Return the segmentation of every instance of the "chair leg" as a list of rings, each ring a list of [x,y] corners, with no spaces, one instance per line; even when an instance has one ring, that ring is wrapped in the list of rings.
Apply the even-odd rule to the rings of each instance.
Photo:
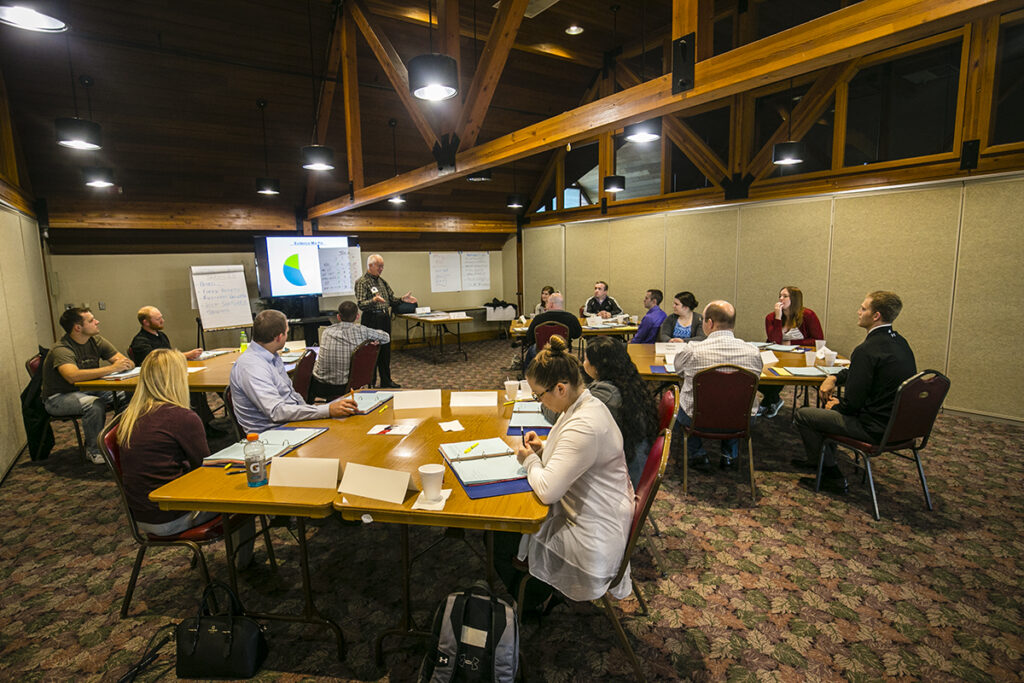
[[[602,596],[602,600],[605,612],[611,621],[614,627],[623,648],[628,655],[634,668],[637,680],[645,682],[646,680],[637,658],[628,640],[625,632],[618,617],[615,613],[614,608],[607,593]]]
[[[827,440],[823,440],[818,465],[815,486],[815,491],[820,493],[820,488],[824,461],[827,444]]]
[[[50,428],[52,434],[52,422],[51,418],[47,414],[46,422],[42,429],[40,430],[41,432],[40,438],[37,445],[36,454],[41,453],[41,450],[46,439],[47,428]]]
[[[646,602],[643,597],[639,584],[636,581],[631,575],[632,588],[640,606],[642,616],[648,616],[648,610]]]
[[[517,602],[516,604],[519,615],[520,624],[522,624],[523,611],[523,606],[525,598],[526,585],[530,578],[530,574],[525,574],[520,582],[517,593]]]
[[[872,500],[874,517],[876,521],[880,521],[880,517],[876,493],[874,485],[870,462],[870,457],[866,453],[864,458],[867,476]]]
[[[204,553],[199,545],[193,542],[187,542],[186,545],[192,551],[194,564],[198,566],[203,585],[204,591],[211,583],[210,576]],[[216,599],[216,595],[211,595],[211,608],[218,613],[220,609]]]
[[[278,567],[269,531],[269,521],[267,515],[259,515],[261,529],[269,562],[273,570],[276,572]]]
[[[665,569],[666,563],[661,552],[654,542],[654,538],[657,534],[652,535],[644,532],[644,537],[647,542],[647,546],[651,553],[655,567],[664,579],[668,577]],[[656,526],[654,530],[658,530]]]
[[[83,439],[78,419],[76,418],[71,420],[75,430],[78,446],[80,456],[83,461],[88,461],[86,448]]]
[[[926,481],[921,460],[917,449],[913,449],[914,455],[922,486],[928,509],[932,511],[933,507]]]
[[[137,581],[138,576],[147,546],[141,545],[138,551],[129,580],[125,596],[123,600],[120,615],[122,619],[127,617],[129,607]]]
[[[682,495],[687,496],[688,472],[688,462],[689,458],[688,453],[688,436],[684,430],[683,435],[683,452],[682,456],[683,464],[683,482]]]
[[[752,443],[749,434],[746,440],[747,441],[749,456],[749,468],[750,484],[752,501],[756,504],[756,494],[755,473]]]

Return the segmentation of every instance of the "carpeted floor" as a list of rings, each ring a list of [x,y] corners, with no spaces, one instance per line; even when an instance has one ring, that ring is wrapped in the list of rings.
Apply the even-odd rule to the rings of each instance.
[[[851,495],[840,498],[803,489],[788,461],[799,449],[787,408],[777,418],[756,424],[754,442],[759,500],[752,506],[743,474],[716,471],[691,474],[689,497],[680,495],[679,441],[653,512],[662,533],[652,540],[666,558],[665,575],[660,574],[642,543],[632,567],[652,610],[643,617],[634,598],[620,602],[626,628],[650,680],[745,681],[857,680],[1012,681],[1024,679],[1024,466],[1020,458],[1024,427],[945,415],[939,418],[924,462],[936,510],[927,512],[913,464],[893,459],[880,461],[875,472],[883,521],[873,522],[868,492],[851,480]],[[47,461],[18,463],[0,488],[0,680],[115,680],[137,659],[153,631],[194,613],[201,583],[184,550],[152,550],[144,564],[128,620],[117,614],[135,553],[106,470],[78,459],[72,432],[61,430],[55,451]],[[385,667],[375,668],[372,647],[375,635],[396,622],[400,615],[398,531],[385,523],[345,526],[330,518],[313,527],[310,548],[319,606],[340,623],[350,647],[347,661],[338,663],[329,634],[303,626],[269,623],[270,655],[257,681],[414,680],[425,647],[413,641],[389,640]],[[559,608],[541,624],[525,625],[521,645],[532,681],[630,680],[632,672],[607,620],[592,604],[576,604]],[[441,542],[414,562],[414,617],[424,625],[442,596],[483,577],[482,534],[469,533],[466,540],[444,538],[441,529],[415,528],[411,536],[416,550]],[[498,388],[517,353],[503,341],[467,344],[470,360],[434,366],[423,352],[394,354],[394,377],[406,387]],[[281,570],[276,577],[263,562],[241,575],[243,597],[254,609],[301,609],[296,545],[285,528],[273,531]],[[141,680],[173,679],[166,655]],[[208,553],[214,575],[226,577],[219,545]]]

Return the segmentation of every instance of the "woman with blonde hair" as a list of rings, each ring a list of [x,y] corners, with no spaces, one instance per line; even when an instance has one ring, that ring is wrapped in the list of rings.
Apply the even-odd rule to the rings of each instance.
[[[512,555],[528,562],[528,573],[540,581],[531,581],[522,610],[529,611],[551,606],[552,588],[575,602],[597,599],[610,589],[617,598],[627,597],[632,589],[628,570],[618,585],[611,586],[625,550],[634,508],[634,492],[628,476],[621,433],[605,404],[593,396],[583,383],[578,359],[569,351],[567,341],[556,334],[528,367],[526,375],[536,401],[559,415],[545,443],[533,431],[526,434],[516,452],[536,497],[549,507],[548,516],[534,535],[504,534],[500,542],[501,550],[495,552],[496,569],[514,595],[523,576],[512,563]]]
[[[781,289],[772,311],[767,314],[765,319],[766,339],[770,343],[814,347],[816,341],[824,338],[820,322],[814,311],[804,307],[802,291],[796,286],[786,286]],[[783,404],[781,396],[781,386],[768,385],[761,387],[762,398],[757,416],[771,418],[777,415]]]
[[[163,536],[177,534],[213,518],[216,514],[211,512],[193,513],[161,510],[149,498],[150,492],[201,465],[203,459],[210,454],[202,421],[190,408],[186,358],[179,350],[157,349],[149,353],[142,364],[137,387],[128,406],[122,415],[117,434],[124,487],[128,501],[141,531]]]

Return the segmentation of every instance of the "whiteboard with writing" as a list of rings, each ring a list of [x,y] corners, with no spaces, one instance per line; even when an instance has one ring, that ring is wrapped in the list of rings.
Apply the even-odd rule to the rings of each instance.
[[[322,248],[318,250],[323,291],[323,296],[354,295],[354,283],[362,273],[361,250],[357,245],[339,248]]]
[[[203,330],[225,329],[252,326],[253,321],[243,267],[239,265],[216,267],[192,267],[190,277],[196,304],[199,309]]]
[[[486,252],[461,252],[461,278],[462,290],[490,290],[490,255]]]
[[[456,292],[461,290],[461,265],[459,252],[429,252],[431,287],[431,292]]]

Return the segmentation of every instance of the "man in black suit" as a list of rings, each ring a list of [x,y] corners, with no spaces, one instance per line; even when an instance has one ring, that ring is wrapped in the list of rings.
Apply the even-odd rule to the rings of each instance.
[[[549,296],[545,312],[538,315],[533,318],[525,336],[524,345],[528,348],[524,361],[523,372],[540,350],[536,348],[536,339],[535,330],[538,325],[547,322],[558,322],[568,327],[569,335],[566,341],[571,345],[571,341],[582,336],[582,328],[577,317],[564,310],[564,298],[560,292],[555,292]]]
[[[914,355],[906,340],[891,327],[902,308],[902,300],[892,291],[876,291],[868,294],[858,310],[858,325],[868,330],[866,338],[852,353],[850,367],[826,379],[819,388],[819,394],[825,405],[825,409],[806,407],[797,410],[795,421],[805,448],[805,459],[795,459],[792,465],[804,469],[816,469],[825,434],[838,434],[869,442],[878,442],[883,435],[892,411],[896,392],[901,384],[917,372]],[[821,488],[834,493],[846,493],[847,483],[835,460],[835,443],[826,449]],[[833,395],[837,386],[845,387],[842,400]],[[803,478],[801,484],[814,486],[814,478]]]

